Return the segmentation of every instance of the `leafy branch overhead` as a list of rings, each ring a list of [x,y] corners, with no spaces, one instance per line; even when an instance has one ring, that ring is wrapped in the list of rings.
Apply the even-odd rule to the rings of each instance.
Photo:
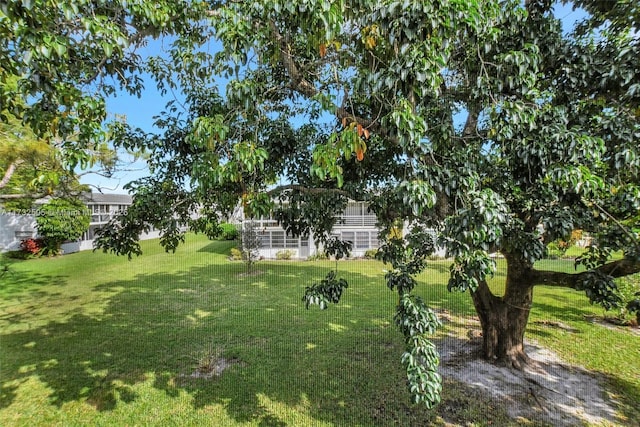
[[[605,308],[616,307],[615,278],[640,272],[640,109],[640,49],[638,8],[633,1],[563,0],[585,11],[570,15],[577,23],[561,22],[551,1],[424,1],[272,0],[263,2],[154,2],[132,6],[127,2],[54,2],[56,10],[40,1],[10,3],[1,10],[7,19],[0,19],[1,89],[2,112],[10,110],[42,134],[83,136],[66,141],[65,150],[73,158],[86,143],[110,136],[115,146],[148,151],[152,176],[129,184],[135,200],[131,210],[102,230],[97,247],[125,255],[139,254],[138,234],[153,227],[161,231],[167,250],[175,250],[184,237],[184,228],[215,234],[221,219],[240,207],[248,218],[275,217],[291,236],[313,236],[338,258],[347,255],[351,246],[331,234],[349,200],[366,201],[379,222],[382,260],[388,264],[387,286],[398,293],[397,319],[408,345],[403,360],[413,399],[430,406],[436,403],[441,382],[435,373],[437,356],[427,337],[436,322],[425,301],[416,300],[417,277],[437,244],[451,255],[449,291],[469,291],[482,326],[484,357],[518,369],[530,362],[523,344],[535,286],[574,288]],[[118,122],[103,134],[104,98],[118,88],[137,93],[143,71],[152,76],[161,92],[179,91],[181,102],[172,101],[156,120],[154,135]],[[593,240],[574,273],[546,271],[538,263],[554,240],[567,240],[577,228]],[[305,302],[326,306],[347,286],[329,275],[305,293]],[[167,34],[164,53],[144,59],[134,51],[143,42]],[[501,254],[507,264],[507,276],[495,277],[494,253]],[[15,90],[4,84],[10,76],[21,82]],[[500,294],[489,283],[503,280]],[[611,261],[612,253],[623,253],[622,259]],[[202,217],[194,221],[192,211],[199,210]],[[21,99],[25,108],[17,108],[14,99]]]
[[[327,308],[329,303],[338,304],[344,290],[344,289],[348,287],[347,281],[343,278],[337,279],[335,270],[331,270],[327,274],[321,281],[310,286],[306,287],[302,301],[305,302],[305,306],[308,310],[311,305],[316,305],[323,310]]]

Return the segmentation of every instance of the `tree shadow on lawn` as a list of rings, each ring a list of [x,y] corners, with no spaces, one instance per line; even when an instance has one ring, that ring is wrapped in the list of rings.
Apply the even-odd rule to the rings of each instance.
[[[134,280],[118,281],[95,287],[93,291],[109,296],[101,315],[80,312],[43,326],[1,335],[0,409],[16,403],[20,386],[31,380],[39,381],[48,389],[48,403],[59,408],[71,401],[85,401],[99,411],[108,411],[141,398],[139,384],[146,383],[170,396],[178,396],[182,390],[190,394],[195,408],[222,404],[230,416],[239,421],[259,420],[264,425],[279,425],[285,412],[297,410],[316,420],[339,423],[375,423],[370,407],[362,402],[379,402],[381,392],[393,399],[387,402],[382,420],[429,421],[433,416],[423,408],[411,408],[399,360],[402,349],[401,338],[386,320],[391,320],[394,297],[380,280],[380,291],[389,295],[387,307],[380,303],[379,295],[369,297],[362,308],[372,314],[364,319],[355,302],[344,301],[326,311],[306,310],[301,300],[304,287],[326,274],[327,268],[310,265],[286,269],[287,283],[277,282],[278,271],[272,271],[266,263],[261,277],[240,278],[243,265],[195,267],[178,274],[139,274]],[[204,353],[219,351],[223,357],[241,361],[218,376],[207,379],[191,377]],[[348,272],[353,290],[372,278]],[[265,286],[256,286],[256,281],[265,281]],[[227,271],[220,277],[218,270]]]
[[[228,256],[231,248],[237,247],[238,243],[237,241],[215,241],[197,250],[197,252],[202,252],[215,254],[219,254],[223,255]]]
[[[594,311],[572,307],[576,303],[571,296],[550,296],[557,301],[563,307],[541,303],[536,303],[534,298],[533,309],[537,318],[542,320],[533,320],[527,328],[527,336],[532,338],[541,337],[551,337],[558,340],[558,331],[562,332],[563,339],[581,339],[586,345],[595,338],[589,338],[592,332],[597,332],[597,328],[606,328],[607,326],[599,325],[588,320],[588,316],[592,315]],[[618,404],[618,408],[623,416],[636,421],[640,419],[640,409],[638,405],[640,398],[640,388],[637,381],[632,384],[623,374],[617,375],[599,373],[609,384],[609,390]],[[600,343],[599,351],[603,352],[611,357],[617,356],[615,347]],[[631,340],[638,339],[623,328],[617,331],[622,334],[627,332]],[[575,298],[587,298],[577,292]],[[633,357],[630,350],[628,356]],[[609,356],[599,356],[605,358]],[[575,327],[570,326],[572,323]]]
[[[403,348],[402,339],[390,322],[397,297],[385,287],[382,279],[373,286],[370,277],[348,271],[350,286],[341,303],[325,311],[305,310],[301,299],[305,286],[327,274],[327,267],[301,264],[283,267],[263,262],[264,276],[240,278],[245,267],[236,263],[198,267],[176,274],[140,274],[133,280],[111,282],[95,287],[93,291],[108,296],[105,309],[97,316],[80,312],[41,327],[0,335],[0,409],[16,403],[19,386],[37,377],[50,391],[48,404],[59,407],[68,402],[84,400],[99,411],[112,411],[116,406],[137,401],[140,383],[148,383],[172,398],[184,391],[190,395],[195,409],[221,404],[229,416],[240,422],[258,421],[263,425],[285,425],[284,413],[295,411],[307,414],[312,422],[322,421],[339,424],[390,425],[427,425],[435,423],[438,413],[410,405],[400,358]],[[208,378],[194,378],[192,374],[204,356],[217,352],[224,358],[240,361],[219,375]],[[480,400],[476,404],[481,408],[487,403]],[[488,411],[478,417],[493,416]]]
[[[64,286],[68,277],[61,275],[55,275],[21,271],[11,271],[0,280],[0,297],[3,301],[3,309],[0,313],[0,322],[7,322],[12,325],[27,322],[36,315],[44,298],[54,298],[61,294],[51,289],[59,289]],[[22,307],[23,303],[31,304],[26,307]]]
[[[0,296],[10,296],[22,292],[31,288],[46,286],[61,286],[65,284],[67,276],[36,273],[22,271],[9,267],[9,270],[0,277]]]
[[[537,302],[534,296],[531,313],[532,317],[557,321],[562,321],[587,324],[588,322],[585,316],[592,314],[592,311],[575,307],[576,303],[575,301],[567,301],[561,298],[558,299],[558,305],[554,305],[542,302]],[[586,296],[582,298],[586,301]]]
[[[526,420],[540,422],[556,426],[568,426],[581,425],[587,422],[595,425],[608,424],[616,418],[615,410],[617,405],[624,412],[624,406],[611,404],[603,388],[604,382],[612,377],[565,364],[558,356],[548,350],[531,343],[527,343],[527,352],[535,363],[522,371],[502,368],[480,358],[481,339],[461,339],[455,336],[449,336],[438,340],[436,344],[441,352],[442,362],[440,370],[444,378],[459,381],[461,385],[486,397],[491,396],[494,400],[493,406],[499,406],[501,401],[513,418],[522,417]]]

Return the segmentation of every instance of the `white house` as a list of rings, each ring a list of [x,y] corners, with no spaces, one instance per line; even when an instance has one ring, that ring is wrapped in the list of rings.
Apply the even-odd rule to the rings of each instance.
[[[6,210],[0,207],[0,252],[20,249],[20,245],[22,240],[36,236],[36,226],[35,217],[27,212]]]
[[[380,245],[379,236],[380,229],[376,226],[377,220],[375,214],[369,211],[367,202],[349,201],[344,211],[340,214],[331,234],[341,240],[352,242],[351,257],[363,257],[368,250],[378,249]],[[270,259],[277,258],[278,251],[292,251],[292,258],[305,259],[316,254],[321,254],[324,250],[320,245],[316,246],[314,236],[311,235],[305,238],[288,235],[282,226],[281,227],[274,218],[261,218],[253,222],[261,241],[261,246],[258,251],[260,256]],[[242,227],[244,220],[243,211],[240,206],[232,216],[231,221]],[[445,247],[436,247],[434,255],[441,257],[447,257]],[[406,231],[409,227],[406,223],[403,227]],[[433,237],[435,237],[437,232],[433,231]]]
[[[91,212],[91,219],[89,228],[81,237],[78,241],[74,242],[64,243],[63,248],[64,252],[67,253],[93,249],[93,241],[97,230],[119,213],[127,209],[132,203],[132,196],[125,194],[115,194],[89,193],[82,196],[81,198]],[[146,240],[160,237],[158,231],[151,231],[140,236],[140,240]]]
[[[379,230],[376,226],[376,216],[368,211],[368,206],[366,202],[349,201],[332,231],[332,235],[342,240],[352,242],[351,256],[362,257],[367,250],[379,248],[378,236]],[[291,236],[272,218],[263,218],[253,221],[261,241],[260,257],[275,259],[280,251],[291,251],[291,258],[304,259],[323,252],[323,248],[316,245],[313,234],[305,238]],[[64,243],[62,250],[67,253],[93,249],[93,241],[97,229],[106,224],[109,220],[132,204],[132,196],[120,194],[86,193],[82,198],[92,215],[89,228],[78,241]],[[37,236],[36,224],[34,215],[21,212],[9,212],[0,210],[0,252],[19,249],[21,240]],[[231,221],[241,226],[244,221],[241,207],[232,216]],[[143,240],[159,237],[159,232],[153,231],[139,237]]]
[[[89,228],[77,241],[64,243],[63,248],[64,253],[70,253],[85,250],[93,249],[93,241],[96,230],[102,226],[119,212],[127,208],[132,203],[132,199],[129,195],[117,194],[88,193],[81,196],[81,200],[84,202],[91,214],[91,218]]]
[[[363,256],[367,250],[379,248],[378,235],[379,231],[376,225],[376,216],[369,212],[365,202],[350,201],[345,210],[339,217],[336,225],[332,231],[333,235],[343,240],[352,242],[352,256],[357,257]],[[261,241],[261,246],[259,250],[260,256],[267,258],[276,258],[278,252],[287,250],[292,252],[292,258],[299,258],[304,259],[315,254],[323,252],[323,248],[316,246],[313,234],[305,238],[287,235],[286,231],[272,218],[263,218],[253,221]],[[243,220],[239,218],[240,225]]]
[[[89,229],[76,241],[64,243],[61,249],[66,253],[70,253],[85,250],[93,249],[93,241],[96,230],[103,226],[114,216],[132,204],[131,196],[124,194],[85,193],[80,198],[91,212],[91,219]],[[20,244],[22,240],[33,237],[37,237],[37,231],[34,210],[20,211],[5,211],[0,209],[0,252],[20,249]],[[140,236],[141,240],[150,239],[160,237],[158,232],[153,231]]]

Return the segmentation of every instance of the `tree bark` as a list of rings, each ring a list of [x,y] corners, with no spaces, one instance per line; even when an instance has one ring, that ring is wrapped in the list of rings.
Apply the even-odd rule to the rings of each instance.
[[[15,160],[14,162],[10,163],[3,177],[0,181],[0,189],[4,188],[9,182],[9,181],[15,172],[17,168],[24,161],[20,160]]]
[[[486,281],[482,281],[476,290],[472,294],[473,301],[481,323],[483,340],[482,349],[483,356],[492,362],[518,369],[522,369],[531,362],[524,349],[524,336],[529,317],[533,294],[533,284],[526,276],[527,267],[519,264],[515,266],[509,261],[507,271],[507,280],[505,294],[501,297],[495,296],[490,290]]]
[[[531,308],[533,295],[533,289],[535,285],[553,286],[577,289],[580,281],[588,274],[596,270],[613,278],[625,276],[640,272],[640,262],[630,259],[623,259],[610,262],[588,272],[572,273],[538,270],[515,254],[504,253],[507,263],[507,275],[504,295],[500,297],[493,294],[485,281],[480,282],[479,286],[472,294],[473,301],[481,323],[483,339],[482,351],[484,357],[493,362],[520,369],[531,362],[524,349],[524,336]]]

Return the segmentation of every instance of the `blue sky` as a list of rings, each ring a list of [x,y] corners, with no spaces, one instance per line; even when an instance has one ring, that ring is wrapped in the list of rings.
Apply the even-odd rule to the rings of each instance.
[[[153,117],[163,111],[167,103],[175,97],[171,92],[163,95],[157,90],[156,85],[150,76],[144,77],[144,89],[139,98],[124,92],[119,93],[115,96],[107,98],[107,121],[111,121],[118,117],[124,117],[129,125],[134,128],[138,127],[148,132],[156,130],[153,125],[154,121]],[[141,159],[135,160],[125,153],[120,153],[119,157],[123,164],[111,179],[91,172],[81,176],[81,183],[92,185],[92,191],[100,191],[106,193],[126,193],[122,186],[132,181],[150,174],[145,161]],[[163,40],[151,40],[148,45],[138,50],[138,54],[145,57],[161,55],[163,51]]]
[[[123,93],[107,100],[107,110],[110,120],[117,114],[125,116],[129,124],[133,127],[139,127],[148,132],[153,131],[153,117],[161,112],[168,101],[174,99],[174,95],[170,92],[163,96],[156,88],[154,83],[148,78],[145,83],[145,88],[140,98]],[[88,174],[81,177],[81,182],[94,186],[93,191],[97,191],[97,187],[106,193],[125,193],[123,187],[126,183],[147,175],[148,171],[144,161],[140,160],[133,163],[124,165],[123,170],[116,173],[112,179],[105,178],[95,174]],[[574,11],[570,5],[556,4],[554,13],[563,21],[565,33],[570,31],[575,22],[584,16],[584,12],[580,10]],[[148,46],[138,53],[144,56],[162,53],[162,40],[150,41]],[[126,156],[122,156],[125,163],[131,161]]]
[[[128,123],[133,127],[138,127],[148,132],[153,131],[153,117],[161,112],[168,101],[173,98],[169,94],[162,96],[156,89],[154,84],[151,80],[147,80],[144,90],[140,98],[123,93],[114,98],[108,98],[107,103],[108,120],[113,120],[116,114],[125,116]],[[149,174],[145,160],[140,159],[136,161],[125,153],[121,153],[120,157],[123,163],[122,169],[115,173],[112,179],[95,174],[89,174],[82,176],[81,183],[93,185],[92,191],[101,191],[105,193],[126,193],[122,187],[127,183]]]

